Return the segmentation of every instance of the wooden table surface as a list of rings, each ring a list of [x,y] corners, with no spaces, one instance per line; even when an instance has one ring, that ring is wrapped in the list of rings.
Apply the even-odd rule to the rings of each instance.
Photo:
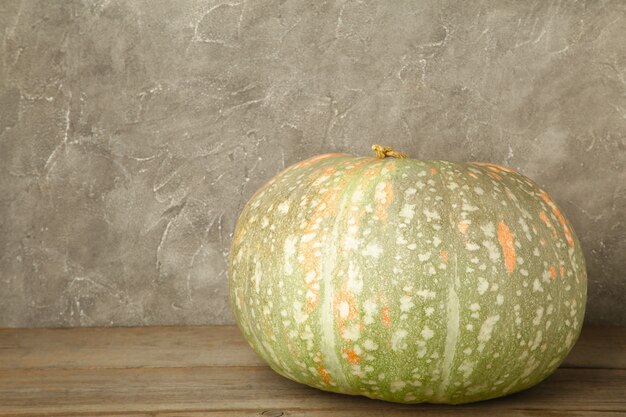
[[[0,329],[0,415],[117,416],[189,417],[326,416],[467,416],[502,415],[525,416],[626,416],[626,328],[585,328],[578,343],[561,368],[545,381],[532,389],[504,398],[462,406],[418,405],[403,405],[323,392],[293,382],[274,373],[254,354],[234,326],[207,326],[200,327],[90,328],[58,329]]]

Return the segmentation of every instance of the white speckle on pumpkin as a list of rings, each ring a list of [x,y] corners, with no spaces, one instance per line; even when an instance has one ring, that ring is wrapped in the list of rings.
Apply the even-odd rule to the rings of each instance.
[[[301,242],[304,243],[308,242],[314,239],[316,235],[316,233],[306,233],[308,234],[304,234],[301,238]]]
[[[468,242],[465,244],[465,248],[470,251],[475,251],[481,248],[480,247],[478,244],[472,242]]]
[[[432,291],[425,289],[421,289],[416,292],[417,295],[423,298],[428,299],[434,299],[436,295],[436,293]]]
[[[427,316],[431,316],[434,312],[434,308],[432,307],[427,307],[425,310],[425,315]]]
[[[424,208],[423,213],[426,217],[427,221],[430,222],[433,220],[440,220],[441,218],[438,212],[434,210],[425,209]]]
[[[478,350],[482,352],[484,348],[485,343],[491,339],[492,334],[495,324],[499,321],[500,317],[499,315],[495,315],[487,318],[483,323],[479,331],[478,339],[479,343]]]
[[[304,313],[302,309],[303,305],[300,301],[296,301],[293,303],[294,307],[294,317],[297,323],[301,323],[305,322],[308,318],[308,314]]]
[[[403,381],[398,381],[395,381],[390,384],[390,389],[392,393],[398,392],[406,386],[406,383]]]
[[[344,248],[347,250],[353,250],[358,249],[358,248],[360,244],[360,240],[352,236],[348,235],[344,240]]]
[[[260,283],[262,276],[261,263],[257,260],[255,263],[255,269],[253,278],[255,283],[255,289],[257,293],[260,292]]]
[[[477,303],[472,303],[470,306],[470,310],[474,312],[480,310],[480,305]]]
[[[434,332],[427,326],[426,326],[422,329],[421,333],[422,337],[426,340],[427,340],[431,339],[434,335]]]
[[[534,339],[534,340],[530,346],[530,350],[533,351],[535,351],[539,346],[542,340],[542,332],[541,330],[537,331],[535,338]]]
[[[280,204],[277,206],[279,213],[283,214],[287,214],[289,209],[289,205],[288,201],[285,201]]]
[[[387,201],[387,194],[385,190],[386,186],[387,188],[387,183],[385,182],[381,182],[376,185],[375,192],[375,199],[381,203],[386,203]]]
[[[366,300],[363,304],[363,308],[365,312],[364,318],[363,320],[366,325],[373,324],[374,320],[373,316],[374,316],[377,310],[377,304],[370,300]]]
[[[396,239],[396,243],[399,245],[403,245],[409,242],[400,234],[399,233]]]
[[[462,210],[466,211],[471,212],[478,210],[479,208],[475,206],[473,206],[465,202],[464,202],[462,206]]]
[[[339,305],[339,314],[340,318],[345,320],[348,317],[350,308],[348,303],[345,301],[341,301],[341,302]]]
[[[392,335],[391,342],[391,347],[393,351],[397,351],[406,349],[407,346],[404,340],[408,334],[408,332],[404,329],[399,329]]]
[[[363,255],[375,258],[379,258],[383,251],[383,249],[376,243],[370,243],[362,252]]]
[[[422,262],[424,262],[431,258],[431,252],[428,252],[423,254],[418,254],[418,259]]]
[[[435,247],[438,247],[441,243],[442,241],[436,236],[434,237],[432,242]]]
[[[370,339],[366,339],[363,343],[364,350],[373,351],[378,349],[378,345],[373,341]]]
[[[284,248],[284,255],[285,273],[290,276],[293,272],[293,267],[291,263],[291,258],[295,255],[296,251],[296,244],[297,238],[294,236],[290,236],[285,239]]]
[[[413,306],[414,308],[414,304],[412,301],[412,297],[408,296],[405,295],[400,298],[400,308],[402,312],[408,312]]]
[[[484,194],[484,190],[482,188],[478,187],[474,187],[474,192],[479,195],[483,195]]]
[[[415,204],[404,204],[399,214],[399,216],[404,218],[406,223],[408,223],[413,219],[415,212]]]
[[[356,323],[349,326],[347,326],[343,329],[342,333],[342,337],[347,340],[354,341],[358,339],[360,335],[360,330],[358,324],[357,325]]]
[[[361,189],[359,188],[352,194],[351,201],[353,203],[358,203],[362,200],[363,196],[363,193]]]
[[[406,189],[404,193],[405,195],[405,197],[409,197],[415,194],[416,194],[417,190],[416,189],[411,187],[411,188]]]
[[[488,281],[484,278],[483,277],[479,277],[478,279],[478,283],[477,290],[480,295],[482,295],[488,290],[489,286],[489,285]]]
[[[538,279],[535,279],[533,282],[533,292],[543,292],[543,288],[541,285],[541,284]]]
[[[497,305],[502,305],[504,301],[504,297],[500,294],[498,294],[496,298],[496,301]]]
[[[317,274],[316,271],[312,270],[305,274],[305,281],[308,285],[309,284],[315,279]]]
[[[471,361],[466,359],[461,364],[458,369],[463,373],[463,378],[468,378],[472,373],[474,369],[474,362]]]
[[[495,237],[495,228],[494,223],[490,222],[480,226],[480,227],[486,237],[492,238]]]
[[[348,268],[348,277],[347,286],[350,291],[356,294],[360,294],[362,290],[363,286],[363,280],[362,280],[358,266],[351,262],[350,261]]]
[[[491,241],[487,240],[486,240],[482,242],[482,245],[487,249],[488,253],[489,259],[494,263],[498,262],[500,258],[500,252],[496,244]]]
[[[416,250],[417,246],[416,243],[411,243],[407,245],[407,248],[410,250]]]
[[[533,325],[537,326],[538,325],[539,325],[543,316],[544,312],[544,308],[542,307],[538,307],[536,311],[536,314],[533,320]]]
[[[468,331],[472,331],[474,327],[473,324],[468,324],[467,323],[466,328]]]
[[[536,247],[534,247],[533,251],[533,255],[536,256],[540,256],[540,252],[538,248]]]

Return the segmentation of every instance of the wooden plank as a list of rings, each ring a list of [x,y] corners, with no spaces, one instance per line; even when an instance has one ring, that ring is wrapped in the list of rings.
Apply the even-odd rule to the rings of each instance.
[[[79,413],[64,414],[46,413],[47,416],[80,417],[356,417],[414,417],[418,415],[422,417],[453,417],[457,416],[468,417],[485,417],[485,410],[461,407],[451,410],[431,409],[424,406],[408,410],[358,410],[357,414],[352,410],[266,410],[260,411],[242,410],[234,411],[230,410],[210,411],[159,412],[147,414],[141,413],[125,414]],[[561,411],[547,410],[506,410],[506,417],[562,417],[566,415],[570,417],[624,417],[626,413],[620,412],[588,411],[581,412],[569,411],[565,414]],[[41,414],[21,414],[20,417],[41,417]]]
[[[613,368],[626,369],[626,327],[600,327],[584,326],[578,341],[564,362],[560,367],[593,368]]]
[[[462,407],[451,409],[428,408],[424,406],[411,409],[397,410],[358,410],[357,414],[352,410],[301,410],[297,409],[291,410],[264,410],[260,411],[242,410],[198,411],[168,412],[122,414],[98,413],[66,413],[60,414],[46,413],[47,416],[80,417],[356,417],[416,417],[452,417],[456,416],[469,417],[485,417],[485,410],[478,408],[474,409]],[[626,413],[618,412],[590,411],[579,412],[575,411],[568,411],[565,415],[562,411],[546,410],[505,410],[506,417],[562,417],[566,415],[570,417],[624,417]],[[21,414],[20,417],[41,417],[41,414]]]
[[[431,409],[436,411],[474,409],[487,413],[496,413],[504,410],[567,411],[626,411],[626,370],[594,369],[561,369],[541,384],[529,390],[508,397],[460,407],[423,405],[412,406],[382,402],[359,397],[327,393],[295,383],[278,375],[266,367],[200,367],[194,368],[98,369],[39,369],[35,370],[9,369],[0,372],[0,413],[20,415],[40,413],[66,415],[73,413],[111,413],[195,411],[240,411],[244,414],[269,409],[302,410],[321,412],[357,410],[373,412],[377,410],[383,415],[393,416],[392,410],[417,410]]]
[[[164,367],[225,366],[255,366],[265,364],[252,350],[240,333],[236,326],[190,326],[184,327],[95,328],[23,329],[0,329],[0,369],[57,368],[119,368]]]
[[[42,329],[0,329],[0,369],[61,368],[125,368],[158,367],[229,366],[256,366],[264,364],[253,352],[235,326],[191,326],[186,327],[102,328]],[[586,327],[563,367],[588,368],[626,369],[626,327],[602,328]]]
[[[415,409],[407,410],[359,410],[357,414],[352,410],[266,410],[258,412],[242,411],[209,411],[173,413],[156,413],[153,417],[356,417],[442,417],[452,417],[456,416],[471,417],[485,417],[485,410],[478,408],[474,409],[462,407],[451,410],[442,410],[437,408],[415,407]],[[624,417],[626,413],[618,412],[586,411],[582,412],[570,411],[565,414],[561,411],[547,410],[506,410],[506,417],[561,417],[565,415],[572,417]]]

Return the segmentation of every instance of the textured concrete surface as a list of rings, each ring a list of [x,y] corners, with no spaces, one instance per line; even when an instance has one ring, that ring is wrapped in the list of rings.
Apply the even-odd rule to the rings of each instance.
[[[489,161],[517,168],[547,189],[571,219],[586,252],[589,274],[588,322],[626,324],[626,5],[620,1],[537,2],[355,1],[143,1],[1,1],[0,11],[0,326],[65,326],[232,323],[226,300],[226,254],[237,214],[256,188],[286,165],[318,153],[337,150],[369,155],[372,142],[391,144],[417,158]]]

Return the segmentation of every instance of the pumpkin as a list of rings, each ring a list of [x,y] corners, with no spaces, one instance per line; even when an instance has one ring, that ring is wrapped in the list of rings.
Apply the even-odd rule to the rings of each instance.
[[[404,403],[466,403],[498,397],[529,388],[546,378],[559,366],[577,340],[583,321],[586,298],[586,273],[583,253],[571,225],[552,198],[531,180],[509,168],[487,163],[414,160],[389,148],[373,146],[379,157],[358,157],[339,153],[315,156],[285,169],[259,190],[246,205],[237,222],[229,258],[229,300],[238,326],[253,349],[280,375],[318,389]]]

